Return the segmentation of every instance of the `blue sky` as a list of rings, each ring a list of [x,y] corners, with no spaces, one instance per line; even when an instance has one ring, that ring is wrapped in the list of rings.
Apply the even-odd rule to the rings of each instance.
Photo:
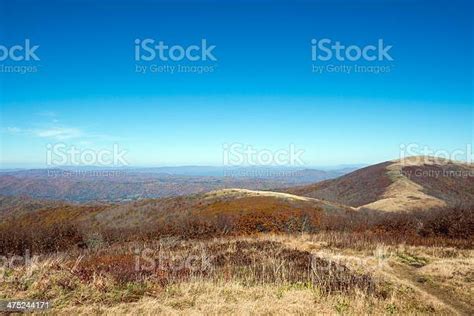
[[[437,150],[452,151],[473,143],[472,79],[473,33],[471,5],[469,1],[182,1],[76,1],[16,1],[0,3],[0,45],[7,47],[29,40],[37,46],[39,61],[23,62],[4,61],[0,64],[38,67],[35,73],[0,73],[1,129],[1,166],[45,166],[46,144],[64,143],[70,146],[99,150],[117,144],[126,149],[129,162],[134,166],[199,164],[206,165],[222,165],[223,144],[239,143],[274,151],[287,148],[291,144],[304,150],[303,160],[308,166],[371,163],[397,158],[400,154],[400,144],[416,143]],[[198,62],[197,65],[214,67],[212,73],[139,74],[135,70],[134,42],[136,38],[162,40],[171,45],[187,46],[198,43],[204,38],[213,46],[217,61]],[[390,46],[391,62],[316,62],[311,60],[311,40],[324,38],[360,46],[375,44],[380,39]],[[332,64],[351,66],[355,64],[391,67],[389,73],[312,73],[313,64],[326,66]],[[159,61],[146,64],[177,64]]]

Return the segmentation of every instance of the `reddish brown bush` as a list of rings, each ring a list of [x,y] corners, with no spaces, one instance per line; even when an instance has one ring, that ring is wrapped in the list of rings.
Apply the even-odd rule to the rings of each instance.
[[[321,230],[351,233],[344,236],[344,245],[360,243],[366,245],[370,243],[381,242],[391,244],[407,243],[408,244],[432,246],[452,246],[466,248],[472,248],[474,244],[474,210],[470,207],[455,207],[424,211],[418,211],[403,213],[393,213],[364,210],[345,215],[332,216],[328,214],[322,220]]]
[[[469,206],[434,210],[405,213],[393,213],[365,210],[342,213],[334,213],[311,210],[293,210],[289,208],[282,211],[265,210],[261,212],[253,212],[249,210],[239,213],[231,213],[201,214],[197,212],[186,212],[147,224],[132,228],[92,228],[84,225],[80,227],[72,224],[68,216],[62,216],[54,222],[32,222],[27,225],[19,225],[5,224],[0,227],[0,255],[13,254],[22,254],[27,250],[37,253],[62,251],[75,247],[91,247],[87,236],[96,234],[100,236],[102,246],[112,243],[136,240],[148,240],[168,236],[174,236],[186,239],[200,239],[227,236],[245,235],[264,232],[285,233],[297,233],[301,232],[316,233],[320,231],[331,231],[353,233],[354,242],[382,242],[390,244],[403,243],[421,245],[451,246],[469,248],[474,247],[474,211]],[[346,238],[346,243],[351,241]]]
[[[48,226],[34,225],[27,227],[21,227],[4,226],[0,228],[0,255],[9,255],[16,254],[20,255],[25,253],[25,251],[30,251],[30,253],[44,253],[62,251],[70,248],[83,242],[83,235],[75,226],[68,224],[63,224],[61,225],[52,225]]]

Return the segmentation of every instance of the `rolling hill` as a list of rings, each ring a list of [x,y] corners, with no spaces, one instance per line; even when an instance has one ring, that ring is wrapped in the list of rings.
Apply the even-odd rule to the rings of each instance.
[[[439,207],[463,205],[472,205],[474,201],[474,165],[430,157],[411,157],[403,160],[395,160],[385,162],[360,169],[336,179],[328,180],[313,184],[295,187],[284,190],[284,192],[297,195],[315,198],[342,204],[361,209],[368,209],[386,211],[409,211],[419,209],[430,209]]]
[[[225,189],[184,197],[167,198],[155,200],[145,200],[111,207],[95,215],[92,220],[94,224],[114,228],[153,226],[165,226],[174,222],[178,227],[179,223],[189,220],[197,221],[201,223],[212,223],[216,221],[225,226],[225,222],[231,222],[239,231],[244,230],[248,232],[257,231],[274,231],[285,230],[278,225],[294,220],[295,224],[299,219],[307,218],[309,223],[318,223],[321,215],[325,212],[335,213],[346,212],[352,212],[351,208],[329,202],[322,201],[312,198],[295,196],[290,194],[267,191],[260,191],[241,189]]]
[[[120,204],[104,203],[72,204],[60,202],[55,203],[47,202],[35,202],[28,200],[21,204],[16,204],[16,198],[8,197],[2,197],[0,201],[3,205],[0,216],[7,227],[10,223],[27,228],[31,225],[48,226],[59,226],[65,224],[80,227],[96,228],[100,230],[131,230],[150,231],[178,229],[182,227],[192,225],[213,227],[215,229],[224,229],[231,224],[235,231],[241,233],[251,233],[257,231],[282,231],[296,229],[293,225],[299,225],[298,230],[303,225],[319,225],[321,217],[324,213],[336,214],[344,214],[348,212],[354,212],[352,208],[312,198],[295,196],[291,194],[267,191],[258,191],[243,189],[224,189],[195,195],[143,200]]]

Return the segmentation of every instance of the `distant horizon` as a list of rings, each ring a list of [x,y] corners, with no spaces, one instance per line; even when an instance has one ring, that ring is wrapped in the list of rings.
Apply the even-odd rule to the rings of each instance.
[[[38,164],[28,164],[8,163],[0,164],[0,171],[7,170],[36,170],[69,169],[123,170],[147,169],[186,168],[202,168],[225,169],[267,169],[284,169],[303,170],[307,169],[325,171],[331,171],[340,170],[346,168],[361,168],[385,162],[399,160],[404,158],[417,157],[421,157],[452,161],[453,162],[473,164],[474,156],[466,160],[453,159],[448,157],[429,155],[408,155],[404,157],[398,157],[391,159],[369,163],[347,163],[320,165],[313,165],[309,164],[301,165],[236,165],[214,164],[155,164],[112,166],[90,165],[52,165],[50,166]]]
[[[326,165],[316,165],[294,166],[289,165],[285,166],[270,165],[268,166],[259,165],[251,166],[233,166],[202,164],[204,165],[146,165],[124,166],[110,166],[88,165],[76,165],[54,166],[28,165],[27,166],[17,165],[9,166],[5,164],[0,166],[0,170],[37,170],[60,169],[93,169],[126,170],[143,169],[176,168],[205,168],[226,169],[255,168],[266,169],[264,168],[273,169],[293,169],[302,170],[306,169],[319,170],[334,170],[346,168],[355,168],[371,165],[366,163],[361,163],[357,164],[348,164]]]

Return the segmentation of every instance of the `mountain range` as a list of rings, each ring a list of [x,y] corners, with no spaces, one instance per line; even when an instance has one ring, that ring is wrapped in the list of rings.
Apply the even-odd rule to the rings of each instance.
[[[447,207],[466,206],[471,207],[474,203],[474,168],[471,164],[449,161],[441,161],[430,158],[418,159],[414,157],[403,161],[397,160],[389,161],[360,169],[333,179],[321,181],[310,185],[294,186],[286,189],[268,190],[275,182],[251,182],[247,180],[239,182],[239,186],[260,186],[267,190],[256,190],[247,188],[220,188],[237,184],[235,179],[226,181],[222,179],[201,177],[163,178],[145,181],[149,175],[127,181],[115,179],[109,183],[96,181],[77,183],[66,181],[62,183],[22,173],[21,177],[10,174],[2,175],[1,193],[15,184],[9,193],[21,192],[20,195],[1,196],[0,201],[0,218],[24,218],[17,223],[30,223],[32,214],[37,222],[53,223],[58,219],[87,225],[114,228],[136,228],[148,226],[177,226],[184,221],[198,219],[202,222],[227,221],[237,222],[241,230],[272,230],[280,224],[294,221],[296,226],[306,224],[318,225],[324,215],[339,216],[350,216],[362,210],[385,212],[427,210]],[[50,197],[59,196],[54,191],[56,187],[62,187],[60,193],[67,197],[66,192],[75,192],[79,185],[89,192],[98,189],[131,194],[147,187],[146,195],[160,194],[158,183],[176,187],[177,178],[180,182],[175,195],[159,198],[143,197],[135,201],[124,202],[96,201],[78,204],[65,201],[37,200],[37,196]],[[86,196],[91,200],[97,193]]]
[[[258,167],[228,168],[189,166],[187,167],[174,167],[131,169],[115,169],[73,168],[51,169],[12,170],[0,172],[0,195],[11,196],[27,196],[38,199],[61,200],[76,202],[90,202],[94,201],[113,202],[119,202],[149,198],[156,198],[201,193],[224,188],[241,188],[265,190],[312,183],[338,177],[355,169],[346,166],[342,169],[332,170],[301,169],[291,168],[262,168]]]

